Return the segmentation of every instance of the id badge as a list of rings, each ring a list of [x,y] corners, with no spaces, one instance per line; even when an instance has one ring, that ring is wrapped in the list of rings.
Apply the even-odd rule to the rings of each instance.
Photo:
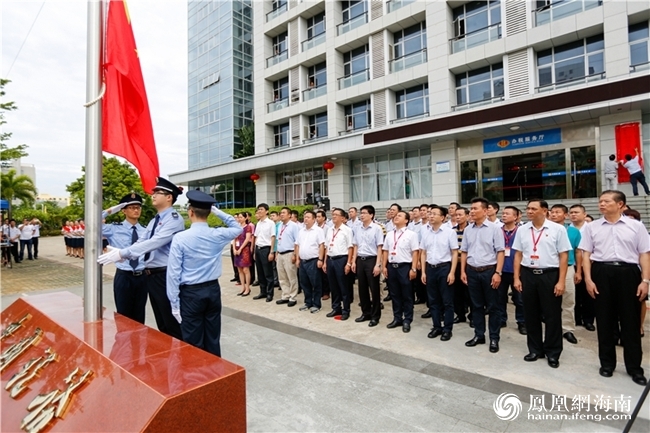
[[[236,241],[235,245],[236,247],[240,247],[240,242],[238,241]]]
[[[530,266],[534,267],[538,266],[539,262],[539,256],[537,255],[531,255],[530,258]]]
[[[504,256],[506,257],[510,257],[511,250],[510,247],[506,247],[504,252]]]

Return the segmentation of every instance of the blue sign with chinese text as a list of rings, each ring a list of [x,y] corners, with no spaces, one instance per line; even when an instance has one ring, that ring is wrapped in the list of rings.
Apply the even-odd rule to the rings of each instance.
[[[546,130],[526,133],[504,137],[489,139],[483,141],[483,149],[484,153],[496,152],[506,150],[512,150],[561,143],[561,128],[557,128]]]

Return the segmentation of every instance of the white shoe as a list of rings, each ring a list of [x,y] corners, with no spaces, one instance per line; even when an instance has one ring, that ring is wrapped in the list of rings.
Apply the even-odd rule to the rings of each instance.
[[[299,311],[305,311],[310,309],[312,307],[310,307],[305,304],[306,305],[301,306],[299,309]]]
[[[320,310],[320,309],[316,307],[312,307],[311,306],[310,311],[312,314],[315,313],[319,312]]]

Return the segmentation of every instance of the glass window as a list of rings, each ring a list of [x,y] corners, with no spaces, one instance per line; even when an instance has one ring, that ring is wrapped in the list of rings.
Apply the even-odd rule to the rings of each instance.
[[[428,83],[425,84],[416,86],[396,92],[396,117],[400,119],[423,115],[429,111]]]
[[[454,35],[456,38],[463,37],[468,34],[482,30],[501,23],[501,5],[500,0],[491,0],[489,1],[474,1],[458,7],[453,10],[453,15]],[[487,36],[484,42],[488,42],[489,38]]]
[[[276,56],[281,54],[287,51],[288,45],[288,32],[284,32],[279,35],[273,38],[273,55]]]
[[[353,19],[367,12],[367,4],[366,0],[353,0],[351,1],[342,1],[342,20],[344,23]]]
[[[600,78],[604,75],[605,70],[603,34],[588,38],[538,52],[537,64],[539,88],[546,87],[553,85],[575,82],[582,82],[589,77]]]
[[[363,46],[350,51],[343,54],[344,66],[344,76],[349,76],[359,72],[367,70],[369,67],[369,47],[367,44]]]
[[[324,112],[310,116],[309,117],[309,135],[306,139],[311,139],[327,137],[328,133],[327,120],[327,112]]]
[[[288,77],[286,77],[281,79],[274,82],[273,84],[274,94],[273,92],[274,101],[278,101],[286,99],[289,97]]]
[[[499,63],[490,66],[456,75],[456,85],[457,105],[471,104],[490,100],[493,98],[503,98],[504,94],[503,73],[503,64]]]
[[[308,19],[307,20],[307,38],[310,39],[321,34],[325,32],[325,12],[322,12]]]
[[[426,22],[421,22],[403,30],[393,33],[394,41],[394,57],[398,58],[426,49],[427,45],[426,26]]]
[[[306,168],[283,173],[276,174],[276,198],[277,204],[290,206],[295,205],[314,204],[316,201],[328,196],[328,185],[327,173],[322,171],[322,167],[308,167]]]
[[[327,83],[326,62],[323,62],[316,65],[312,66],[308,68],[308,88],[310,89],[319,87]]]
[[[289,123],[283,124],[274,126],[274,145],[276,148],[290,145],[289,144]]]
[[[346,131],[368,128],[371,126],[371,111],[370,100],[366,100],[361,102],[345,106]]]
[[[649,61],[649,25],[647,21],[641,23],[629,26],[630,61],[630,66],[635,66],[647,64]]]
[[[567,17],[595,7],[602,5],[602,0],[538,0],[534,3],[535,11],[534,9],[535,25],[538,26],[549,22]]]

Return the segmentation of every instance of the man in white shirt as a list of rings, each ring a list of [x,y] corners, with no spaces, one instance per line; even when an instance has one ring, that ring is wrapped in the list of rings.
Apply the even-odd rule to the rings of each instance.
[[[9,236],[9,240],[12,245],[11,250],[14,257],[14,260],[16,263],[20,263],[19,251],[18,249],[19,241],[21,234],[21,230],[16,226],[16,222],[13,218],[9,222],[9,231],[8,229]]]
[[[330,317],[334,317],[340,315],[342,320],[348,320],[350,315],[350,307],[352,299],[352,292],[353,288],[348,274],[352,271],[353,245],[353,237],[352,230],[343,223],[347,215],[344,209],[334,208],[331,212],[333,227],[328,230],[325,237],[326,243],[327,260],[323,266],[323,271],[327,274],[331,296],[332,311],[325,316]]]
[[[362,224],[361,220],[358,217],[358,211],[356,207],[350,207],[348,211],[348,215],[349,219],[346,223],[347,226],[354,230],[357,227],[361,226]]]
[[[266,302],[272,302],[274,293],[274,276],[272,263],[275,257],[272,247],[275,241],[275,224],[272,220],[268,218],[268,211],[269,207],[266,203],[262,203],[257,206],[256,213],[258,220],[254,235],[254,241],[255,261],[257,269],[258,280],[260,284],[260,294],[254,297],[255,300],[259,299],[266,298]]]
[[[288,304],[289,308],[295,306],[297,302],[296,298],[298,294],[298,277],[295,266],[296,257],[294,252],[296,240],[300,229],[298,225],[291,221],[291,210],[287,207],[283,207],[279,215],[280,221],[280,225],[277,230],[276,252],[276,262],[280,286],[282,290],[282,296],[280,300],[276,301],[276,304]]]
[[[34,230],[32,238],[33,256],[35,260],[38,259],[38,255],[39,249],[38,251],[40,235],[41,222],[36,218],[35,218],[31,221],[32,227],[33,225]]]
[[[397,212],[401,211],[402,209],[400,205],[396,203],[392,203],[386,212],[387,221],[385,222],[384,226],[387,232],[395,229],[395,225],[393,220]]]
[[[635,148],[635,157],[633,158],[628,154],[625,155],[625,160],[621,160],[620,163],[622,165],[627,169],[630,175],[630,182],[632,186],[633,194],[634,196],[638,196],[638,190],[637,183],[640,183],[643,187],[646,195],[650,195],[650,189],[647,184],[645,177],[639,162],[639,153],[638,148]]]
[[[456,211],[460,208],[460,204],[456,202],[452,202],[449,204],[447,218],[445,223],[444,224],[451,228],[455,227],[457,225],[456,218]]]
[[[499,219],[498,214],[500,209],[500,205],[496,202],[489,202],[487,210],[487,219],[501,228],[503,226],[503,222]]]
[[[609,160],[605,162],[604,166],[605,184],[605,190],[617,190],[618,186],[617,177],[619,164],[616,160],[616,156],[613,154],[609,156]]]
[[[321,283],[320,268],[322,268],[325,251],[324,245],[325,241],[325,235],[323,230],[315,224],[316,214],[312,211],[306,210],[303,215],[304,223],[304,227],[300,229],[295,244],[296,266],[299,270],[300,285],[303,290],[305,297],[305,304],[298,310],[303,311],[309,310],[312,313],[317,313],[321,308]]]
[[[21,232],[20,237],[20,252],[19,256],[21,262],[24,258],[24,253],[25,247],[27,247],[28,253],[28,260],[33,260],[32,247],[32,239],[34,232],[34,228],[32,224],[25,218],[22,224],[18,227]]]
[[[527,334],[528,353],[523,360],[530,362],[546,356],[548,365],[553,368],[559,367],[559,358],[562,351],[562,296],[565,290],[565,283],[568,265],[568,252],[572,248],[564,226],[546,219],[548,204],[543,200],[530,200],[526,210],[529,221],[517,230],[512,248],[516,250],[514,264],[514,288],[522,293]],[[542,318],[544,319],[545,334],[542,338]]]

